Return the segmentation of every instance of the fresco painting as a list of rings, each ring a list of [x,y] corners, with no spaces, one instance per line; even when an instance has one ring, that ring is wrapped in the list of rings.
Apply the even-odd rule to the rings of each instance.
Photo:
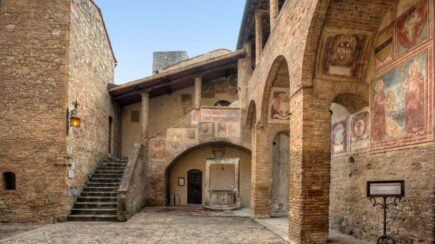
[[[150,140],[150,160],[153,161],[165,161],[165,140],[161,138],[155,138]]]
[[[216,123],[216,137],[240,137],[241,130],[239,122],[225,122],[221,121]]]
[[[356,113],[351,116],[350,123],[350,145],[351,151],[354,151],[368,148],[369,144],[369,139],[370,121],[369,112],[367,108],[366,110],[359,112]]]
[[[201,122],[200,121],[198,131],[199,129],[199,135],[202,136],[213,137],[214,135],[214,125],[216,125],[212,122]]]
[[[384,75],[372,81],[371,102],[372,125],[371,136],[371,140],[373,144],[397,140],[403,138],[417,137],[426,134],[425,97],[425,87],[427,79],[427,73],[426,69],[427,61],[427,56],[424,54],[419,54],[407,60]]]
[[[197,141],[196,130],[194,129],[182,128],[171,128],[167,130],[167,144],[166,146],[168,153],[172,153],[183,149],[183,146],[195,144]]]
[[[278,88],[274,87],[271,91],[271,94],[269,102],[268,121],[271,123],[288,123],[290,118],[290,101],[288,88]]]
[[[202,84],[202,88],[201,92],[202,94],[202,98],[214,98],[215,96],[215,83],[211,81],[207,81],[209,82],[203,82]]]
[[[376,68],[379,68],[384,66],[392,62],[394,57],[392,56],[394,55],[393,50],[393,40],[394,30],[393,25],[390,25],[390,26],[381,31],[378,35],[374,44],[375,50],[374,48],[375,56],[375,64]]]
[[[323,73],[326,75],[347,77],[352,78],[358,76],[358,71],[359,63],[362,58],[366,44],[368,38],[364,35],[358,34],[333,34],[326,37],[324,45],[323,60]]]
[[[347,140],[348,136],[347,135],[347,131],[348,119],[346,118],[342,118],[335,121],[332,126],[331,141],[331,153],[334,154],[338,154],[347,152],[347,147],[348,143]]]
[[[424,42],[428,39],[428,4],[426,0],[422,0],[409,10],[397,19],[396,28],[397,38],[396,47],[396,51],[397,55],[401,55]]]

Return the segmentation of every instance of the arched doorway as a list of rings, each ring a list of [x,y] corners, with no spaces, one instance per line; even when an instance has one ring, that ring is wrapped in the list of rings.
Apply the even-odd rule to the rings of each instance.
[[[187,186],[188,184],[187,194],[188,204],[202,204],[202,171],[197,169],[194,169],[187,172]]]
[[[286,216],[288,215],[288,202],[289,198],[288,177],[289,148],[289,137],[288,132],[279,132],[273,140],[272,157],[272,212],[271,214],[273,217]]]
[[[207,188],[206,179],[206,163],[207,159],[220,158],[236,158],[240,159],[240,200],[243,207],[250,207],[251,173],[251,152],[246,148],[230,143],[220,141],[218,142],[211,142],[198,145],[187,150],[172,160],[166,170],[167,178],[167,204],[175,205],[202,204],[206,203],[206,192]],[[226,177],[233,179],[226,174],[229,172],[233,172],[227,164],[223,170],[221,165],[217,169],[219,176],[219,182]],[[215,168],[211,170],[217,170]]]

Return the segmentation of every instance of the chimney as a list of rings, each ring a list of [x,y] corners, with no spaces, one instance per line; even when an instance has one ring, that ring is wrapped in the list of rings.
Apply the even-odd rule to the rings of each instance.
[[[188,55],[186,51],[166,51],[164,52],[154,52],[153,55],[153,74],[157,74],[160,70],[172,65],[178,62],[188,59]]]

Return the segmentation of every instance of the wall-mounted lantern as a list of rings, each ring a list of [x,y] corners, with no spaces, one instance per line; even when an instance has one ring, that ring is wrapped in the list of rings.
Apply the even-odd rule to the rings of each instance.
[[[69,130],[69,127],[78,128],[79,128],[81,124],[81,120],[77,115],[77,110],[79,105],[77,101],[77,100],[72,103],[72,104],[74,108],[70,111],[67,108],[67,134]]]

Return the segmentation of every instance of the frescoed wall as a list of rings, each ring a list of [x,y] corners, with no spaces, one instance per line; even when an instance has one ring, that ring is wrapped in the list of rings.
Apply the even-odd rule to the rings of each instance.
[[[345,153],[348,151],[348,119],[346,118],[342,118],[338,120],[332,125],[331,146],[332,154],[336,154]]]
[[[273,87],[271,91],[271,94],[269,99],[268,118],[268,122],[271,123],[289,123],[290,115],[290,108],[289,89],[287,88]]]
[[[427,97],[426,87],[428,87],[427,60],[427,54],[424,52],[407,59],[401,64],[393,68],[385,74],[372,81],[371,99],[372,121],[372,147],[387,146],[393,146],[412,143],[416,141],[420,138],[427,139],[428,131],[426,118],[428,118]],[[409,139],[406,141],[402,140]]]

